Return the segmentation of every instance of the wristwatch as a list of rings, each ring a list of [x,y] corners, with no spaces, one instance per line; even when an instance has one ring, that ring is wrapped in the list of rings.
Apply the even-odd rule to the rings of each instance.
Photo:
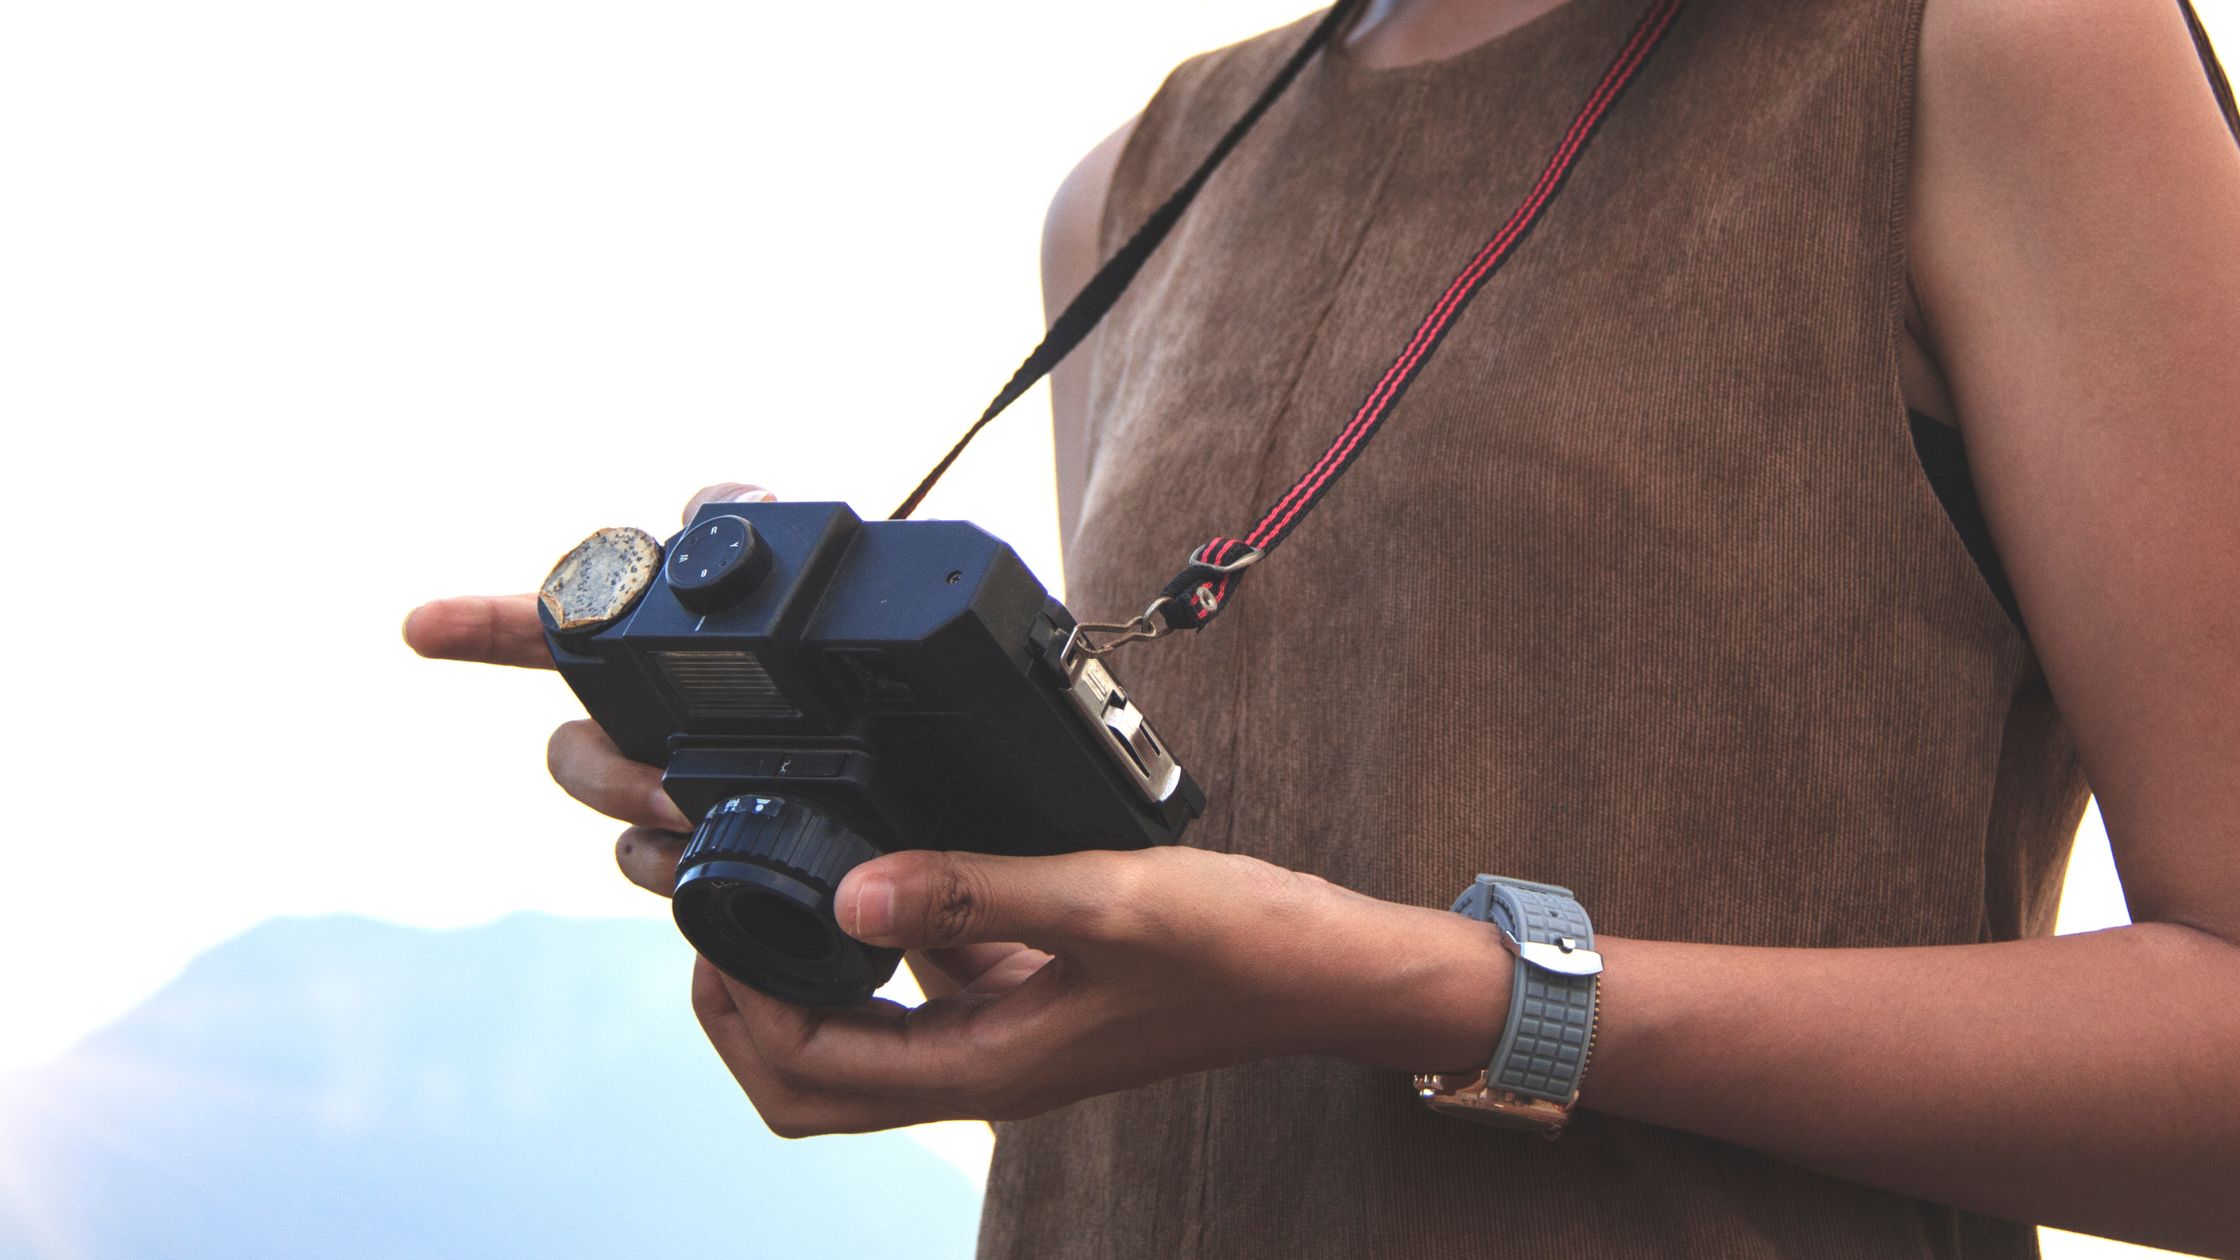
[[[1419,1099],[1436,1112],[1496,1126],[1534,1130],[1553,1138],[1570,1117],[1591,1052],[1597,1012],[1597,979],[1604,965],[1594,949],[1591,920],[1568,888],[1481,874],[1451,907],[1454,911],[1493,926],[1515,961],[1508,1015],[1499,1043],[1486,1069],[1473,1074],[1418,1074],[1414,1083]]]

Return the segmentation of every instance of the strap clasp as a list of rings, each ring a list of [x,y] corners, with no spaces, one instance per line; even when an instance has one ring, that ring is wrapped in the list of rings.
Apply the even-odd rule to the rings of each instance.
[[[1173,601],[1172,597],[1162,594],[1135,617],[1120,623],[1077,623],[1067,638],[1059,656],[1059,665],[1070,679],[1083,661],[1102,658],[1130,643],[1161,638],[1172,632],[1172,627],[1155,616]],[[1112,637],[1100,642],[1091,635]]]
[[[1069,635],[1059,657],[1060,666],[1070,677],[1084,660],[1102,658],[1131,643],[1159,639],[1180,629],[1197,629],[1220,609],[1216,582],[1242,571],[1265,557],[1265,550],[1232,540],[1215,539],[1203,544],[1192,553],[1182,573],[1135,617],[1120,623],[1078,623]],[[1208,560],[1208,552],[1219,546],[1235,556],[1218,563]]]

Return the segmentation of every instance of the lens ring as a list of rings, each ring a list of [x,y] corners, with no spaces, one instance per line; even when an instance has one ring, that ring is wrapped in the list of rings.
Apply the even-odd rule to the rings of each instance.
[[[676,923],[698,952],[732,978],[786,1002],[815,1008],[860,1004],[894,972],[900,951],[870,947],[845,935],[834,918],[835,891],[845,872],[879,851],[824,813],[796,802],[743,796],[718,805],[704,821],[682,859],[672,901]]]

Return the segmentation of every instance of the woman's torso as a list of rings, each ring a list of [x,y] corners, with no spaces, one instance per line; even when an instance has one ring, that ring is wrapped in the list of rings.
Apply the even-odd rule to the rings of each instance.
[[[1551,214],[1468,310],[1363,459],[1205,633],[1131,651],[1119,668],[1215,802],[1189,841],[1263,857],[1393,901],[1442,905],[1479,870],[1568,884],[1613,935],[1762,945],[1841,946],[1960,943],[2047,931],[2084,788],[2026,642],[1987,589],[1917,464],[1899,386],[1907,129],[1919,1],[1694,0],[1576,170]],[[1458,268],[1515,206],[1642,9],[1642,0],[1573,0],[1505,37],[1432,65],[1374,72],[1335,54],[1319,58],[1224,167],[1089,346],[1091,475],[1068,565],[1071,606],[1091,619],[1133,612],[1207,536],[1236,533],[1315,459]],[[1837,1181],[1703,1139],[1584,1113],[1556,1144],[1480,1130],[1424,1112],[1399,1077],[1326,1060],[1288,1060],[1186,1077],[1002,1127],[981,1240],[986,1256],[2013,1255],[2032,1251],[2030,1231]],[[1104,227],[1108,250],[1178,183],[1307,31],[1305,22],[1185,64],[1148,108],[1116,172]]]

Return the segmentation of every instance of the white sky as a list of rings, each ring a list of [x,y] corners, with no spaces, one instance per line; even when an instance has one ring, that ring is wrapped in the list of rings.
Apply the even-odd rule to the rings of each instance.
[[[139,1000],[194,954],[268,916],[350,910],[418,924],[458,926],[529,908],[572,914],[662,914],[612,873],[609,825],[552,790],[541,765],[546,730],[581,711],[555,676],[418,661],[397,638],[403,613],[434,595],[527,589],[590,528],[629,522],[667,533],[686,494],[715,479],[758,479],[791,498],[841,497],[883,513],[949,445],[1040,332],[1036,242],[1048,194],[1083,151],[1140,106],[1175,59],[1287,18],[1282,2],[1137,2],[1123,25],[1071,4],[631,5],[464,0],[345,4],[80,0],[8,6],[0,23],[0,408],[11,428],[0,501],[41,612],[5,622],[15,657],[7,763],[16,831],[0,879],[0,1067],[43,1055]],[[932,510],[977,518],[1057,577],[1045,402],[1028,398],[956,472]]]
[[[0,878],[0,1071],[46,1056],[139,1001],[194,954],[272,915],[352,911],[423,925],[463,925],[530,908],[581,915],[662,913],[611,873],[611,826],[558,795],[541,769],[544,732],[579,711],[556,677],[418,662],[396,638],[402,613],[433,595],[526,589],[589,528],[630,522],[666,533],[684,494],[714,479],[757,479],[791,498],[841,497],[883,512],[948,445],[1040,331],[1035,245],[1047,196],[1081,152],[1134,111],[1180,57],[1289,19],[1305,0],[1137,0],[1126,6],[1038,3],[799,5],[396,0],[381,4],[76,0],[0,9],[0,416],[9,426],[0,500],[27,609],[0,629],[13,660],[4,761],[15,828]],[[987,436],[931,505],[1008,537],[1048,580],[1057,576],[1045,406],[1038,393]],[[2121,921],[2103,841],[2087,826],[2070,925]],[[2239,47],[2233,0],[2207,0],[2203,15]]]

